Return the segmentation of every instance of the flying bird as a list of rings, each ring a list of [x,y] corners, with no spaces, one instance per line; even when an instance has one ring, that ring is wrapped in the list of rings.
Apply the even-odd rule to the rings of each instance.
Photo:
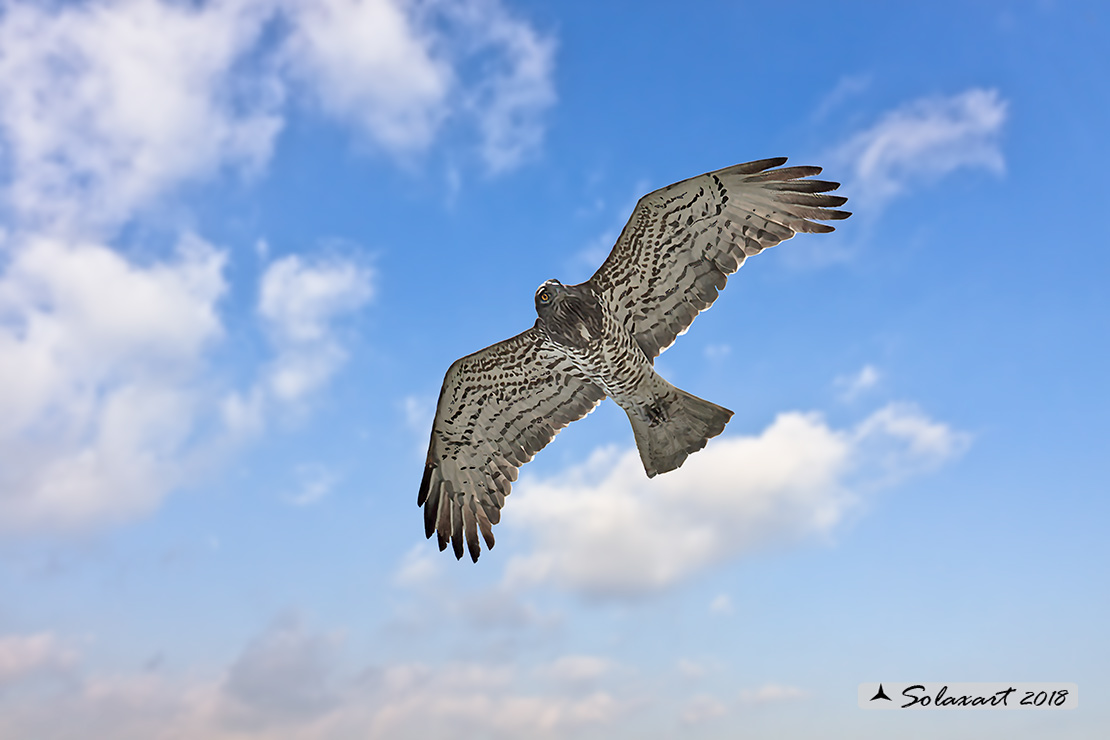
[[[475,563],[481,552],[479,530],[488,548],[494,547],[493,527],[521,467],[566,426],[591,412],[607,395],[626,411],[647,477],[672,471],[724,429],[733,412],[677,388],[656,373],[653,360],[687,330],[698,313],[708,308],[744,260],[801,232],[826,233],[835,229],[819,221],[846,219],[851,213],[837,209],[847,198],[829,194],[840,184],[812,179],[822,168],[806,166],[783,167],[786,157],[734,165],[673,184],[641,198],[607,259],[589,280],[573,286],[549,279],[535,292],[536,322],[527,331],[455,361],[447,372],[438,401],[417,505],[423,506],[426,537],[437,534],[440,551],[450,543],[458,559],[466,547]]]

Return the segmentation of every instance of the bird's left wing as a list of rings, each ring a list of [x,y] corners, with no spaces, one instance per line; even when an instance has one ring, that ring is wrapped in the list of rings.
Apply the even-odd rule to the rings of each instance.
[[[785,157],[736,165],[682,181],[643,196],[606,261],[588,281],[597,296],[604,298],[650,359],[654,359],[687,329],[699,312],[711,306],[728,278],[746,258],[793,236],[798,232],[830,232],[834,227],[817,221],[845,219],[850,213],[834,209],[847,199],[827,193],[839,187],[837,183],[805,178],[821,173],[819,167],[783,167]]]
[[[457,558],[462,558],[464,541],[475,563],[480,555],[479,530],[489,549],[495,544],[491,526],[499,521],[502,506],[520,467],[546,446],[563,427],[589,413],[605,396],[603,390],[578,376],[570,362],[550,349],[536,327],[456,361],[447,372],[437,406],[424,474],[418,496],[418,504],[424,507],[426,537],[438,532],[438,544],[442,551],[450,540]]]

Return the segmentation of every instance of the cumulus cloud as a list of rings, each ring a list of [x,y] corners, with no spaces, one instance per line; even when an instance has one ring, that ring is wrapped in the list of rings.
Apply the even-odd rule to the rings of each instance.
[[[850,429],[832,429],[818,413],[782,413],[757,437],[721,437],[687,461],[680,471],[648,481],[635,450],[601,449],[584,464],[553,478],[522,477],[510,502],[506,525],[526,529],[534,546],[532,552],[512,558],[506,569],[508,584],[551,583],[592,597],[623,597],[652,592],[667,587],[703,569],[763,545],[831,532],[869,491],[947,461],[965,449],[968,437],[906,405],[891,405],[877,411]]]
[[[0,446],[6,463],[0,470],[0,530],[68,528],[132,516],[153,506],[180,479],[179,463],[194,424],[205,350],[223,335],[216,304],[224,292],[223,254],[194,236],[183,237],[172,258],[140,266],[108,247],[94,242],[73,244],[50,238],[33,238],[13,253],[0,279]]]
[[[213,2],[196,5],[143,0],[126,0],[114,3],[94,2],[53,7],[30,3],[8,3],[0,20],[0,141],[11,172],[6,194],[19,217],[66,228],[115,225],[180,182],[209,174],[224,166],[257,168],[267,160],[281,124],[269,79],[246,80],[235,74],[236,64],[255,43],[262,29],[261,2]]]
[[[448,3],[407,3],[394,0],[324,0],[290,6],[292,32],[282,54],[287,70],[326,113],[348,123],[385,150],[402,155],[427,149],[445,123],[453,118],[472,122],[478,133],[480,154],[488,170],[499,172],[516,166],[540,146],[543,134],[542,115],[556,100],[552,83],[554,42],[511,15],[496,1],[476,0]]]
[[[114,228],[178,185],[231,167],[254,173],[268,162],[291,100],[312,99],[327,116],[347,122],[387,152],[403,155],[428,149],[447,120],[470,121],[477,130],[481,157],[492,172],[512,168],[537,149],[542,140],[543,114],[553,102],[553,42],[491,0],[443,4],[377,0],[322,0],[312,3],[289,3],[282,0],[216,0],[195,5],[156,0],[123,0],[47,7],[29,2],[10,3],[0,17],[0,150],[10,175],[4,189],[10,211],[20,220],[66,229]],[[266,34],[278,26],[285,34]]]
[[[291,254],[270,264],[262,276],[258,312],[269,330],[278,354],[270,374],[268,385],[273,395],[282,400],[296,400],[326,382],[345,359],[345,353],[334,332],[335,321],[365,305],[373,295],[372,271],[350,260],[335,258],[304,258]]]
[[[404,151],[422,149],[431,142],[447,113],[447,98],[455,77],[449,62],[437,54],[431,31],[420,26],[420,19],[403,4],[389,0],[324,0],[292,6],[293,28],[283,55],[292,76],[302,79],[323,110],[342,120],[347,120],[386,147]]]
[[[997,90],[973,88],[953,96],[918,99],[887,113],[874,125],[852,136],[840,149],[838,157],[850,169],[851,175],[845,189],[857,204],[877,208],[919,183],[935,180],[959,169],[985,169],[1000,175],[1006,167],[1000,144],[1002,128],[1006,120],[1008,105]]]

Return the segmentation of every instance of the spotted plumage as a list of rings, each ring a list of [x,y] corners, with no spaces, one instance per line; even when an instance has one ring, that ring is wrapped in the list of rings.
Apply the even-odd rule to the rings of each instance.
[[[494,547],[493,529],[519,470],[566,425],[586,415],[607,395],[627,412],[647,476],[673,471],[723,429],[733,412],[676,388],[654,372],[654,359],[684,333],[698,313],[711,305],[728,278],[747,258],[800,232],[832,232],[833,227],[818,221],[842,219],[851,214],[835,209],[847,199],[829,194],[838,184],[809,178],[820,173],[818,167],[783,167],[785,157],[740,164],[676,183],[642,197],[607,260],[587,282],[569,286],[550,279],[536,291],[536,325],[520,334],[456,361],[447,372],[437,406],[418,504],[424,507],[426,536],[437,534],[441,551],[450,543],[460,559],[466,547],[475,562],[481,553],[479,531],[488,548]]]

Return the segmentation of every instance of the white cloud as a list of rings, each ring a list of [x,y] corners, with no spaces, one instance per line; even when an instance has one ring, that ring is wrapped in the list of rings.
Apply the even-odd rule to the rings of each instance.
[[[233,76],[234,66],[255,43],[262,27],[261,2],[212,2],[197,6],[148,0],[123,0],[51,7],[28,3],[8,3],[0,20],[0,141],[12,172],[8,192],[11,205],[22,218],[68,228],[115,225],[180,182],[210,174],[226,165],[255,169],[267,160],[282,119],[275,113],[277,99],[269,79],[244,80]]]
[[[277,354],[268,382],[269,389],[276,398],[287,401],[295,400],[324,384],[345,360],[346,355],[335,334],[334,323],[364,306],[373,295],[372,271],[349,260],[334,258],[303,259],[295,254],[270,263],[262,277],[258,311],[271,333]]]
[[[311,264],[294,254],[273,262],[267,267],[261,282],[259,312],[270,325],[281,341],[293,343],[326,341],[330,321],[336,316],[360,308],[372,295],[371,272],[349,261],[337,259],[320,259]]]
[[[817,414],[783,413],[759,437],[721,437],[690,458],[680,470],[650,481],[645,477],[636,450],[605,449],[594,454],[586,463],[550,480],[523,476],[508,504],[504,525],[527,529],[535,549],[508,562],[507,583],[520,584],[547,582],[594,597],[616,597],[642,594],[665,588],[701,570],[762,545],[830,532],[852,510],[866,491],[951,459],[967,445],[967,436],[929,419],[909,405],[891,405],[876,412],[851,429],[835,430]]]
[[[433,142],[442,126],[451,118],[472,120],[481,136],[480,153],[488,169],[496,173],[517,166],[540,146],[543,134],[542,115],[556,99],[552,85],[554,42],[507,13],[500,3],[490,0],[468,0],[450,3],[408,3],[395,0],[323,0],[291,6],[292,33],[283,54],[287,69],[328,114],[355,127],[388,152],[403,155],[424,150]]]
[[[391,0],[322,0],[292,5],[293,30],[284,53],[291,75],[302,78],[323,109],[337,118],[350,121],[388,149],[403,152],[427,148],[447,114],[447,98],[455,76],[447,60],[437,56],[431,31],[420,26],[420,17],[409,5]]]
[[[932,181],[961,168],[978,168],[1001,174],[1006,166],[999,141],[1009,105],[996,90],[973,88],[951,97],[933,97],[918,99],[887,113],[873,126],[853,136],[841,147],[839,158],[851,168],[851,176],[845,190],[857,204],[877,208],[921,181]]]
[[[880,371],[871,364],[865,364],[857,373],[838,377],[834,380],[834,384],[839,390],[841,399],[845,401],[853,401],[864,392],[874,387],[882,377]]]
[[[13,249],[8,267],[0,276],[0,444],[6,463],[0,470],[0,530],[80,527],[102,520],[118,520],[149,509],[180,479],[180,462],[195,420],[200,370],[206,349],[223,335],[215,305],[224,291],[223,254],[195,237],[184,238],[172,259],[139,266],[99,243],[70,244],[37,237]]]
[[[497,60],[494,71],[476,85],[469,99],[469,107],[475,113],[482,136],[482,156],[490,170],[498,172],[514,168],[541,146],[543,133],[541,116],[556,100],[553,83],[555,43],[552,38],[541,35],[528,25],[513,18],[494,2],[473,2],[454,5],[455,10],[477,37],[475,47],[479,53],[494,52]]]
[[[330,116],[350,123],[389,153],[403,155],[428,149],[448,119],[471,120],[479,132],[480,152],[488,169],[497,172],[516,166],[539,147],[543,133],[542,115],[553,103],[553,40],[513,17],[494,0],[470,0],[460,3],[410,3],[399,0],[321,0],[309,4],[278,0],[216,0],[195,5],[156,0],[121,0],[45,7],[29,2],[10,3],[0,18],[0,153],[11,171],[5,191],[9,206],[21,221],[63,230],[113,229],[185,181],[200,179],[229,167],[255,173],[268,161],[285,116],[287,79],[291,79]],[[275,44],[265,33],[277,19],[288,32]]]
[[[16,244],[0,280],[0,448],[9,462],[0,469],[0,531],[67,530],[121,521],[149,511],[189,477],[198,463],[195,430],[217,415],[218,387],[204,377],[211,363],[207,353],[225,337],[217,306],[226,289],[223,273],[226,255],[194,236],[186,236],[172,258],[139,265],[104,244],[37,237]],[[259,312],[273,340],[275,355],[256,388],[226,397],[221,410],[227,430],[240,433],[260,430],[273,404],[299,400],[328,381],[346,359],[335,323],[370,300],[372,272],[346,260],[288,257],[270,264],[261,281]],[[298,471],[301,486],[293,501],[305,505],[327,494],[335,477],[312,467]],[[205,443],[210,447],[221,443],[215,436]]]
[[[480,149],[488,167],[497,171],[520,161],[539,142],[542,112],[551,101],[551,42],[491,0],[454,4],[340,0],[310,4],[273,0],[214,0],[198,4],[163,0],[95,0],[74,4],[7,3],[0,15],[0,206],[6,224],[0,239],[0,443],[0,531],[73,528],[122,520],[148,511],[189,475],[197,430],[259,432],[275,404],[301,401],[330,381],[348,356],[336,325],[372,297],[371,271],[348,260],[288,257],[271,262],[263,275],[257,316],[273,342],[274,359],[256,369],[262,379],[233,393],[212,376],[208,351],[224,337],[217,305],[225,290],[224,253],[186,233],[175,255],[134,259],[117,250],[112,239],[126,224],[154,217],[180,186],[228,171],[259,172],[271,157],[291,97],[284,94],[291,75],[319,92],[326,113],[353,121],[389,152],[403,153],[432,147],[442,123],[455,116],[479,129]],[[159,255],[154,245],[138,244],[136,254]],[[259,240],[258,253],[265,260],[269,249]]]

